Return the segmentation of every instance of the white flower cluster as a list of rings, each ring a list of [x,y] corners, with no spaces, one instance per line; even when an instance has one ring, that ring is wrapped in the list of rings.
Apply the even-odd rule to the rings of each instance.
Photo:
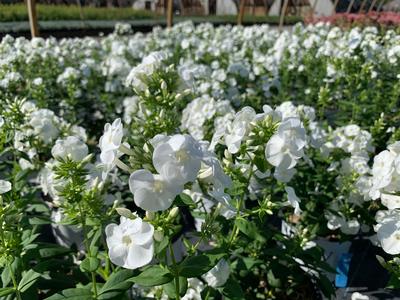
[[[400,142],[396,142],[388,146],[387,149],[375,156],[372,171],[372,186],[370,192],[372,199],[380,199],[382,204],[387,207],[387,210],[378,211],[376,215],[376,220],[377,224],[374,228],[377,233],[377,236],[384,251],[390,254],[400,254],[400,198],[399,194],[400,190],[399,185],[400,181]]]
[[[267,119],[271,120],[271,129],[273,129],[274,133],[265,145],[265,157],[271,166],[275,167],[274,177],[281,182],[289,182],[296,172],[294,168],[299,160],[304,156],[304,151],[307,145],[308,138],[303,123],[297,114],[292,115],[286,112],[282,113],[281,106],[274,110],[269,105],[263,105],[263,113],[257,114],[252,107],[245,107],[238,112],[236,114],[231,122],[225,125],[225,132],[221,134],[217,130],[213,137],[213,142],[218,141],[226,145],[229,153],[234,154],[239,153],[242,143],[252,139],[252,131],[257,122],[261,122]]]
[[[215,119],[219,116],[225,116],[229,114],[233,115],[234,111],[229,101],[227,100],[217,101],[209,96],[205,95],[203,96],[192,100],[182,112],[182,116],[181,125],[182,130],[188,130],[189,134],[198,140],[204,139],[206,128],[207,122],[213,122],[212,126],[216,127],[216,122],[219,121]]]
[[[164,265],[164,257],[170,271],[175,243],[182,243],[184,256],[202,253],[204,249],[223,244],[230,249],[247,241],[240,253],[245,260],[249,248],[255,258],[266,258],[253,249],[253,241],[262,245],[265,232],[253,233],[264,220],[284,219],[291,232],[283,236],[304,250],[316,246],[315,239],[328,235],[348,239],[376,235],[384,251],[393,255],[400,254],[400,142],[392,143],[374,158],[375,150],[398,138],[396,96],[399,92],[398,67],[400,56],[399,35],[390,29],[382,34],[371,28],[344,30],[326,25],[294,26],[293,31],[279,32],[266,26],[241,27],[201,25],[196,27],[186,22],[167,30],[155,29],[149,34],[137,33],[128,37],[123,35],[131,32],[130,26],[118,25],[115,33],[100,39],[89,38],[72,40],[4,38],[0,43],[0,141],[4,170],[0,171],[0,181],[0,200],[11,198],[21,190],[24,196],[39,183],[44,201],[49,205],[54,222],[63,222],[69,198],[65,196],[73,180],[61,179],[69,165],[79,169],[81,202],[72,204],[74,229],[81,240],[77,208],[84,203],[88,209],[99,209],[84,227],[105,228],[108,255],[112,263],[123,268],[136,269],[152,263]],[[205,288],[221,291],[228,280],[236,280],[237,256],[224,255],[207,273],[188,279],[187,294],[180,299],[201,299]],[[294,260],[303,271],[317,279],[319,273],[304,258],[295,253]],[[97,149],[90,153],[99,132],[99,119],[115,120],[106,124]],[[384,109],[381,102],[385,94],[394,99]],[[287,253],[284,244],[275,239],[277,250]],[[110,223],[116,212],[122,215],[118,224]],[[106,253],[99,247],[98,258],[102,263]],[[13,151],[19,165],[10,160],[8,151]],[[148,295],[169,298],[153,289]],[[12,180],[8,173],[12,167],[17,175]],[[378,108],[386,111],[380,120]],[[192,235],[201,238],[192,244]],[[158,254],[159,246],[167,247]],[[132,213],[126,207],[139,210]],[[353,110],[349,113],[349,101]]]
[[[134,88],[138,92],[142,92],[146,91],[147,87],[147,81],[152,75],[155,72],[162,66],[167,57],[167,53],[159,51],[161,52],[154,52],[143,58],[142,63],[133,68],[128,75],[125,82],[125,85]]]

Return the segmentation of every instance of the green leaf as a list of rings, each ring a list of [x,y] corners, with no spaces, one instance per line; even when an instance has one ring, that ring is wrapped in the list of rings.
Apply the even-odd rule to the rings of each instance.
[[[100,290],[98,299],[100,300],[111,299],[118,296],[122,294],[126,291],[132,286],[132,282],[127,280],[133,275],[133,271],[129,270],[122,269],[116,272],[111,275],[103,286]]]
[[[201,292],[201,299],[206,299],[210,300],[219,299],[221,298],[219,293],[216,290],[209,286],[206,286]]]
[[[86,257],[82,262],[80,265],[80,269],[84,272],[95,272],[98,268],[100,264],[100,260],[98,258],[92,257]]]
[[[163,289],[164,291],[170,299],[176,299],[176,290],[175,279],[168,283],[163,285]],[[188,287],[188,283],[187,278],[183,277],[179,277],[179,294],[182,298],[185,295]]]
[[[329,298],[333,295],[335,294],[335,290],[331,282],[326,276],[321,274],[319,279],[318,280],[319,284],[318,285],[320,288],[325,297]]]
[[[148,287],[161,285],[169,282],[173,280],[173,276],[168,270],[156,265],[147,268],[137,276],[130,278],[129,281],[130,281],[143,286]]]
[[[386,288],[391,289],[399,289],[400,287],[400,280],[397,275],[393,274],[391,274],[389,281],[386,287]]]
[[[45,299],[46,300],[66,300],[64,299],[73,300],[92,300],[92,293],[89,289],[77,288],[70,288],[72,289],[67,289],[62,291],[61,293],[53,295]]]
[[[96,230],[93,235],[93,237],[91,237],[90,250],[92,254],[92,255],[96,255],[93,253],[97,253],[98,249],[98,247],[96,245],[99,240],[101,236],[102,232],[101,230]]]
[[[0,297],[4,297],[11,294],[15,292],[15,289],[13,288],[7,287],[9,288],[0,288]]]
[[[175,200],[175,204],[178,206],[187,206],[191,208],[196,208],[196,204],[195,203],[189,195],[182,193],[176,197]]]
[[[206,251],[201,254],[203,254],[209,257],[209,258],[213,265],[216,265],[219,260],[223,258],[223,257],[227,255],[227,251],[223,248],[214,248],[214,249]]]
[[[200,276],[207,272],[215,265],[210,259],[207,255],[201,254],[196,256],[188,257],[179,264],[178,269],[178,274],[185,277],[189,278],[196,277]]]
[[[254,266],[261,264],[263,262],[260,260],[258,260],[254,258],[248,257],[242,257],[244,258],[239,258],[236,263],[238,270],[252,270]]]
[[[242,218],[238,218],[235,222],[236,226],[238,227],[240,231],[250,238],[254,240],[254,239],[259,241],[262,242],[263,242],[267,239],[260,234],[256,225],[256,224],[253,223],[246,220]]]
[[[281,285],[281,281],[280,279],[275,277],[274,272],[273,274],[272,270],[269,270],[268,275],[267,273],[267,278],[269,285],[271,285],[273,287],[280,287]]]
[[[378,255],[376,255],[376,258],[382,267],[387,268],[388,266],[388,265],[384,258]]]
[[[38,225],[51,224],[52,222],[50,218],[46,216],[34,216],[36,217],[32,217],[29,219],[29,223],[32,225]]]
[[[3,284],[3,287],[7,287],[7,285],[11,282],[10,269],[5,267],[1,275],[1,280]],[[15,274],[20,272],[19,269],[21,262],[20,258],[16,257],[15,257],[13,262],[11,265],[12,270],[14,273]]]
[[[43,258],[48,258],[60,255],[64,255],[68,253],[72,252],[72,250],[58,245],[48,244],[44,244],[46,245],[41,245],[41,249],[39,251],[40,256]]]
[[[238,300],[245,299],[243,291],[239,283],[235,280],[231,278],[229,278],[222,289],[221,293],[225,296],[225,299]]]
[[[169,243],[169,239],[166,237],[165,237],[160,241],[162,242],[156,242],[155,245],[155,253],[158,254],[160,253],[168,247]]]
[[[21,281],[19,282],[18,289],[21,293],[25,292],[28,289],[41,277],[41,274],[38,273],[31,269],[23,275]]]

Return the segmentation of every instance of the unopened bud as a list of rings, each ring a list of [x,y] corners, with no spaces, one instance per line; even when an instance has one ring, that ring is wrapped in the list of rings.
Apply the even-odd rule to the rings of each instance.
[[[161,82],[161,89],[163,90],[167,90],[167,88],[168,88],[166,83],[163,79]]]
[[[183,95],[185,95],[185,96],[190,94],[191,92],[191,90],[190,89],[186,89],[183,91]]]
[[[122,207],[118,207],[120,208],[116,208],[117,213],[121,216],[131,219],[134,219],[135,217],[135,216],[129,209]]]
[[[92,183],[92,185],[94,188],[98,188],[99,181],[99,177],[95,177],[95,178]]]
[[[172,220],[177,217],[177,216],[179,212],[179,208],[177,207],[175,207],[171,209],[169,213],[167,218],[168,220]]]
[[[181,93],[177,93],[175,96],[175,100],[179,101],[180,100],[182,99],[183,95]]]
[[[229,159],[230,161],[232,158],[232,156],[230,152],[226,149],[225,148],[224,154],[225,158]]]
[[[155,219],[155,214],[154,212],[146,211],[146,218],[150,221]]]
[[[101,181],[101,182],[97,184],[97,186],[98,190],[102,190],[104,187],[104,181]]]
[[[85,164],[90,163],[94,155],[93,154],[93,153],[89,154],[81,161],[81,164]]]
[[[163,240],[164,236],[164,234],[162,228],[158,227],[160,228],[157,228],[157,230],[155,230],[153,236],[155,241],[156,240],[157,242],[161,242]]]
[[[174,64],[172,64],[167,67],[167,71],[171,71],[174,70]]]

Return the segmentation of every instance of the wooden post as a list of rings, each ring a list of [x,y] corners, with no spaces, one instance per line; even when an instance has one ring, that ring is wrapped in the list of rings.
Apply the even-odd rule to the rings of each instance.
[[[359,12],[357,13],[361,14],[364,10],[366,3],[367,0],[363,0],[360,6]]]
[[[168,28],[172,27],[173,23],[173,0],[166,0],[168,1],[167,4],[167,26]]]
[[[318,0],[314,0],[314,2],[312,6],[311,15],[312,19],[314,19],[315,12],[318,2]]]
[[[181,11],[181,15],[185,15],[185,8],[182,0],[179,0],[180,7]]]
[[[279,24],[279,31],[282,31],[285,17],[288,5],[288,1],[290,0],[284,0],[283,7],[282,7],[280,19]]]
[[[351,0],[346,11],[347,14],[350,13],[355,1],[356,0]]]
[[[335,0],[333,7],[333,12],[332,13],[333,15],[336,14],[336,9],[339,2],[339,0]]]
[[[373,9],[376,4],[377,0],[373,0],[368,10],[368,13],[370,13]]]
[[[265,14],[268,15],[269,10],[268,1],[269,0],[264,0],[264,4]]]
[[[378,14],[380,12],[382,8],[385,3],[385,0],[382,0],[379,4],[376,11],[377,11]]]
[[[244,16],[245,10],[246,0],[240,0],[240,4],[238,17],[237,22],[238,25],[242,25],[243,23]]]
[[[34,37],[38,37],[39,35],[39,31],[37,18],[36,9],[36,1],[34,0],[27,0],[27,6],[28,10],[30,27],[32,39]]]

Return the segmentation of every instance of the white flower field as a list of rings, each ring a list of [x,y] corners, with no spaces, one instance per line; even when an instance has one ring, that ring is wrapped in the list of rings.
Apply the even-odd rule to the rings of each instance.
[[[169,29],[155,28],[150,34],[133,33],[128,25],[118,24],[114,33],[100,38],[66,39],[31,39],[4,37],[0,46],[0,299],[97,300],[160,299],[336,299],[336,288],[346,286],[348,270],[337,272],[338,261],[331,263],[324,242],[339,246],[359,240],[367,241],[380,254],[373,257],[386,271],[389,277],[388,288],[400,288],[400,36],[393,30],[379,30],[373,27],[342,29],[325,24],[299,25],[282,32],[264,25],[250,27],[199,25],[180,23]],[[351,299],[369,299],[360,293],[354,293]],[[348,254],[347,249],[336,255]]]

